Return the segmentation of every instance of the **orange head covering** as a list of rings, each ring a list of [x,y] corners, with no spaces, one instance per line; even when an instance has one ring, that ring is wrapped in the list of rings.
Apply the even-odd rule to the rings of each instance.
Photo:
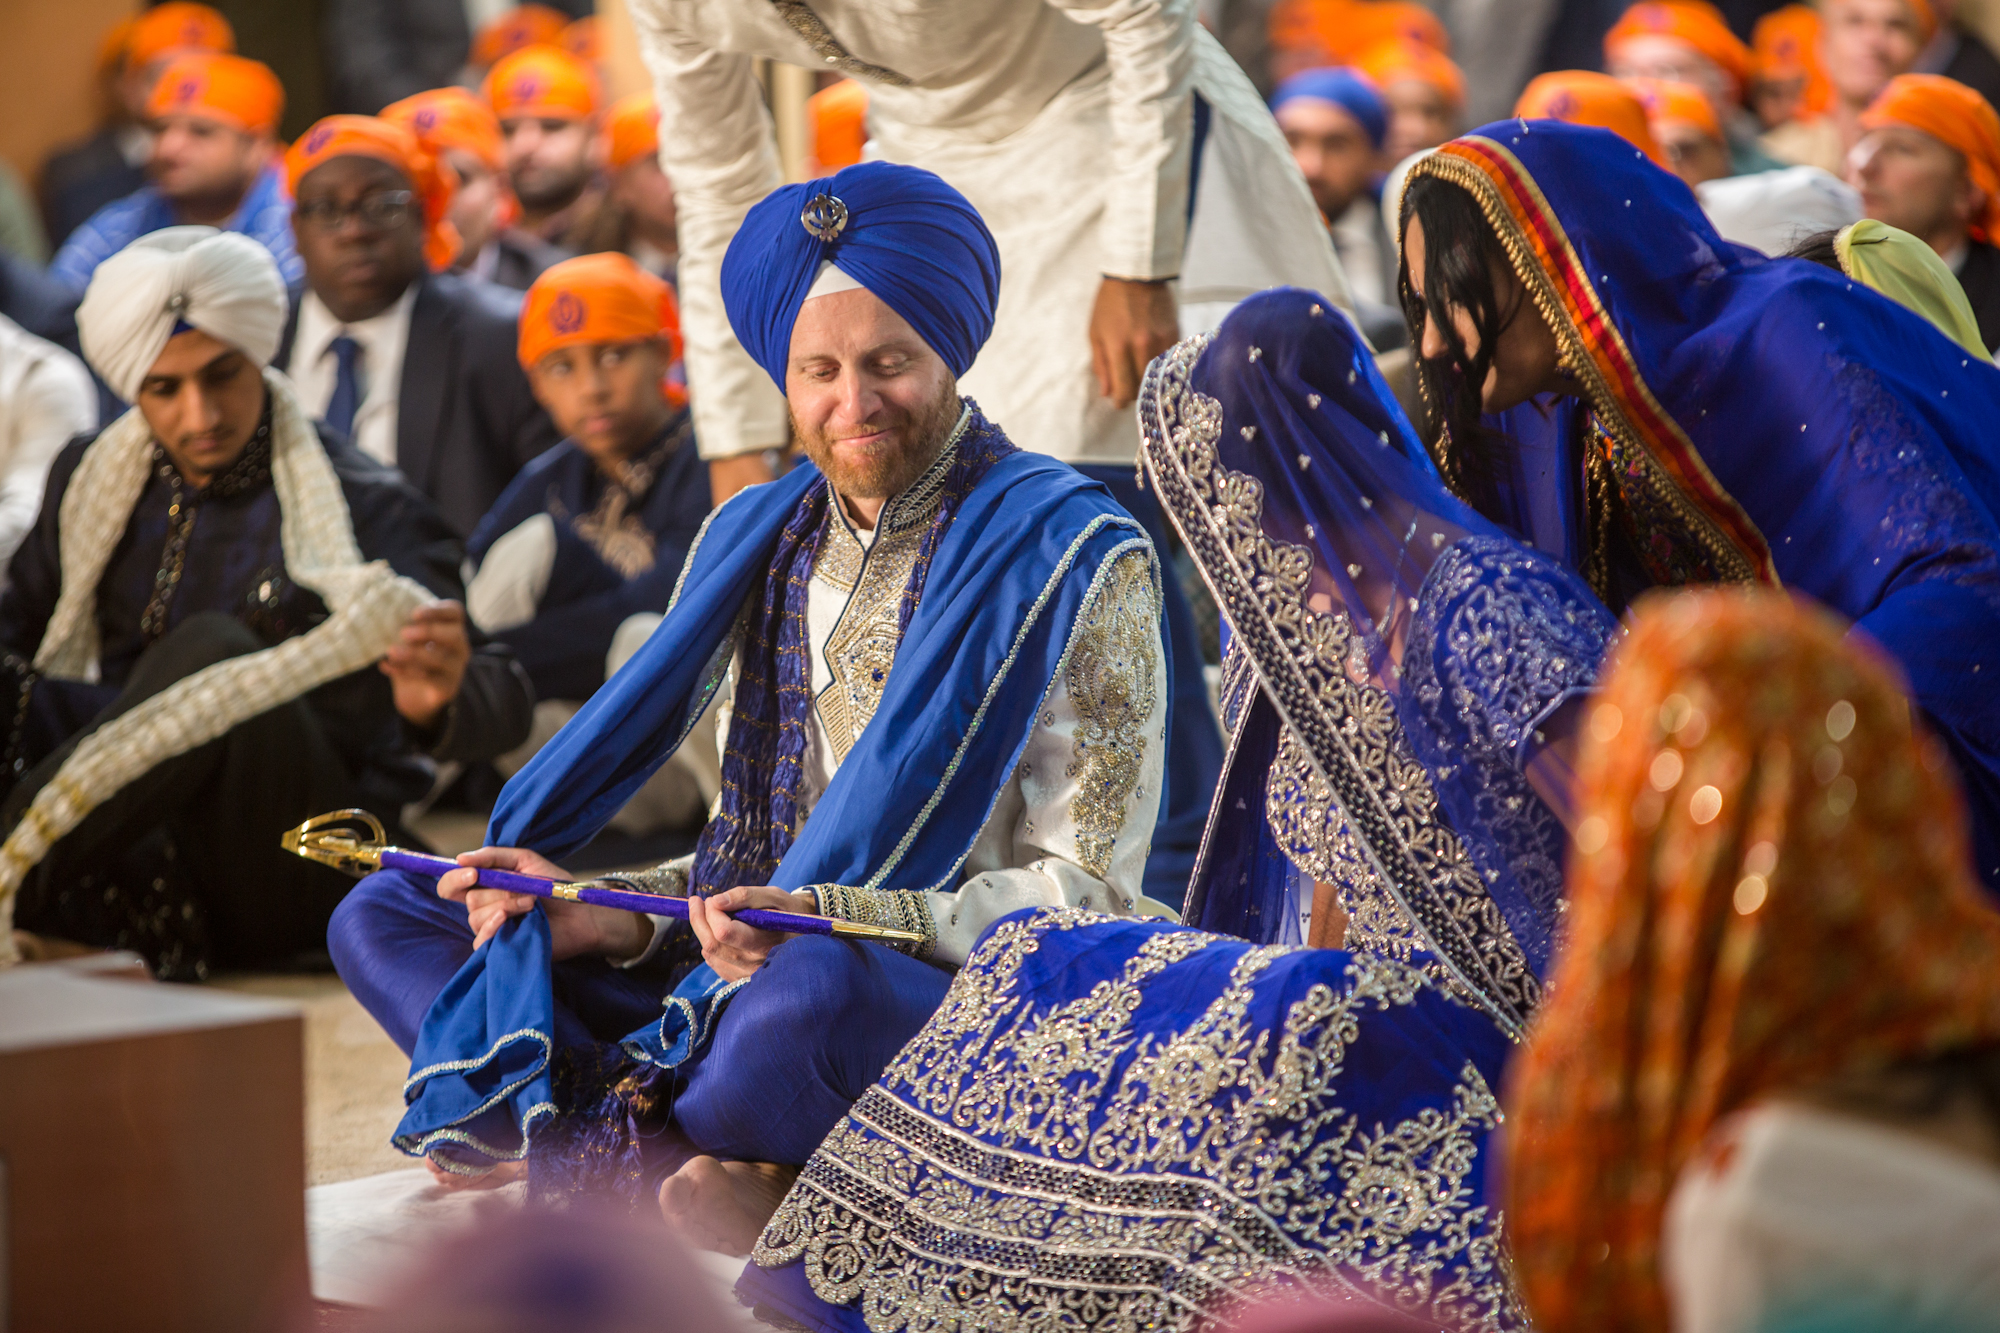
[[[600,100],[599,80],[591,65],[555,46],[539,45],[518,50],[497,62],[486,77],[482,92],[500,120],[527,117],[578,120],[596,115]]]
[[[1770,1096],[2000,1038],[2000,925],[1972,871],[1966,820],[1946,751],[1912,725],[1910,706],[1888,658],[1825,611],[1779,592],[1732,589],[1657,595],[1642,602],[1587,721],[1577,787],[1584,795],[1567,882],[1566,940],[1508,1087],[1506,1212],[1516,1267],[1535,1327],[1549,1333],[1664,1331],[1670,1327],[1657,1256],[1664,1209],[1677,1177],[1721,1118]]]
[[[337,157],[358,156],[384,161],[406,175],[421,204],[425,226],[425,257],[433,269],[444,270],[456,258],[459,247],[458,232],[444,216],[455,188],[455,179],[437,163],[411,130],[383,119],[353,115],[333,115],[316,122],[289,148],[284,160],[288,188],[295,197],[301,180],[313,169]]]
[[[1756,79],[1772,84],[1802,78],[1806,86],[1800,106],[1801,117],[1821,115],[1831,103],[1831,87],[1818,60],[1818,45],[1821,23],[1817,11],[1806,4],[1791,4],[1761,17],[1753,28],[1752,51]]]
[[[173,56],[163,68],[148,97],[147,114],[151,120],[183,113],[225,122],[250,134],[274,135],[284,107],[284,90],[274,73],[262,63],[233,55],[208,52],[186,52]]]
[[[1355,65],[1379,87],[1401,80],[1415,80],[1431,85],[1454,110],[1463,110],[1466,89],[1463,75],[1456,63],[1435,48],[1405,39],[1397,38],[1375,44],[1358,57]]]
[[[853,79],[844,79],[812,95],[806,103],[813,134],[814,156],[822,171],[828,173],[860,162],[867,139],[865,120],[868,101],[867,85]]]
[[[480,29],[473,42],[472,62],[476,67],[489,68],[514,52],[533,45],[557,43],[572,20],[567,14],[544,5],[525,4],[507,11]]]
[[[223,15],[207,5],[171,0],[166,3],[144,11],[131,20],[123,50],[126,68],[140,68],[175,52],[193,50],[232,54],[236,49],[233,29]]]
[[[1269,39],[1274,50],[1309,55],[1313,66],[1353,65],[1363,52],[1388,40],[1407,41],[1449,55],[1450,39],[1441,21],[1423,6],[1398,0],[1281,0],[1271,9],[1268,25]]]
[[[2000,236],[2000,116],[1977,91],[1941,75],[1905,74],[1893,78],[1862,115],[1860,124],[1867,130],[1890,124],[1905,125],[1933,136],[1964,156],[1971,181],[1985,196],[1982,212],[1968,228],[1975,240],[1987,241]]]
[[[563,49],[590,63],[599,63],[602,56],[602,35],[599,20],[594,16],[587,16],[575,20],[564,27],[556,43]]]
[[[626,342],[662,336],[669,341],[669,362],[680,356],[681,340],[677,306],[670,285],[639,267],[626,255],[615,251],[596,253],[563,261],[542,272],[525,294],[519,320],[518,355],[523,367],[531,369],[548,353],[568,346]]]
[[[1725,141],[1724,132],[1712,104],[1702,90],[1692,85],[1658,80],[1632,80],[1631,85],[1638,94],[1651,123],[1663,120],[1679,120],[1696,124],[1710,137],[1718,141]]]
[[[489,105],[466,89],[453,86],[421,92],[384,107],[379,118],[410,130],[427,152],[439,157],[445,149],[464,151],[479,159],[489,170],[500,171],[504,165],[504,144],[497,118]]]
[[[1589,71],[1561,71],[1542,74],[1530,82],[1517,103],[1514,114],[1522,118],[1550,118],[1574,124],[1604,128],[1619,134],[1644,152],[1654,163],[1665,166],[1665,159],[1649,129],[1645,107],[1634,90],[1610,76]]]
[[[641,158],[657,155],[659,114],[654,94],[637,92],[614,103],[606,115],[607,165],[614,172]]]
[[[1631,38],[1650,35],[1671,37],[1686,43],[1724,71],[1733,84],[1739,100],[1749,81],[1753,64],[1751,51],[1731,30],[1720,12],[1703,0],[1648,0],[1628,8],[1603,39],[1606,55],[1611,58],[1618,47]]]

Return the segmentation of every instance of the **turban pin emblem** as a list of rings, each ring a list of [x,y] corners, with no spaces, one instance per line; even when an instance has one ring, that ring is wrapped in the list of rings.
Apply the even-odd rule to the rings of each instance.
[[[831,242],[841,234],[848,220],[848,209],[842,200],[830,194],[822,193],[810,199],[802,211],[800,221],[807,232],[822,242]]]

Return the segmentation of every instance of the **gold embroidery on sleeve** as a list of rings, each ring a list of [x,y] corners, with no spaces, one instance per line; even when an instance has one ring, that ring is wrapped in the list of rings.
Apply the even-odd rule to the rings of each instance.
[[[1160,609],[1152,557],[1145,549],[1132,549],[1116,557],[1081,617],[1066,660],[1062,679],[1079,718],[1073,736],[1073,757],[1065,772],[1078,786],[1069,808],[1075,828],[1077,863],[1100,880],[1107,878],[1117,837],[1126,824],[1130,802],[1139,784],[1147,742],[1146,728],[1157,705],[1155,678]]]

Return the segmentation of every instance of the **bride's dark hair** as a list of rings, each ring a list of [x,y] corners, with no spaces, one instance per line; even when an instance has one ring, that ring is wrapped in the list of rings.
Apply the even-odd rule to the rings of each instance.
[[[1489,512],[1505,438],[1482,424],[1482,392],[1497,341],[1527,298],[1525,287],[1515,286],[1516,298],[1502,309],[1494,274],[1509,271],[1509,261],[1499,239],[1472,195],[1460,186],[1430,175],[1411,179],[1404,196],[1402,230],[1406,233],[1411,218],[1422,222],[1425,252],[1422,298],[1412,292],[1407,245],[1403,246],[1397,282],[1424,406],[1423,437],[1448,484],[1476,508]],[[1448,350],[1444,357],[1425,359],[1421,354],[1425,320],[1433,321]],[[1469,352],[1452,316],[1453,306],[1470,314],[1478,349]]]

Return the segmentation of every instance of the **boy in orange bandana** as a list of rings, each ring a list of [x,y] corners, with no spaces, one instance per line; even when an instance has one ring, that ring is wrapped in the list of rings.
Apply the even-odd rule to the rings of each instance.
[[[540,699],[530,743],[501,762],[509,773],[558,729],[657,625],[710,505],[706,469],[694,445],[684,395],[676,383],[681,330],[670,287],[622,254],[601,253],[568,260],[544,272],[526,294],[520,321],[519,356],[539,400],[567,438],[524,469],[473,533],[467,555],[476,572],[467,589],[473,622],[516,651]],[[718,787],[711,730],[695,729],[701,742],[663,769],[612,823],[633,835],[698,822]]]

